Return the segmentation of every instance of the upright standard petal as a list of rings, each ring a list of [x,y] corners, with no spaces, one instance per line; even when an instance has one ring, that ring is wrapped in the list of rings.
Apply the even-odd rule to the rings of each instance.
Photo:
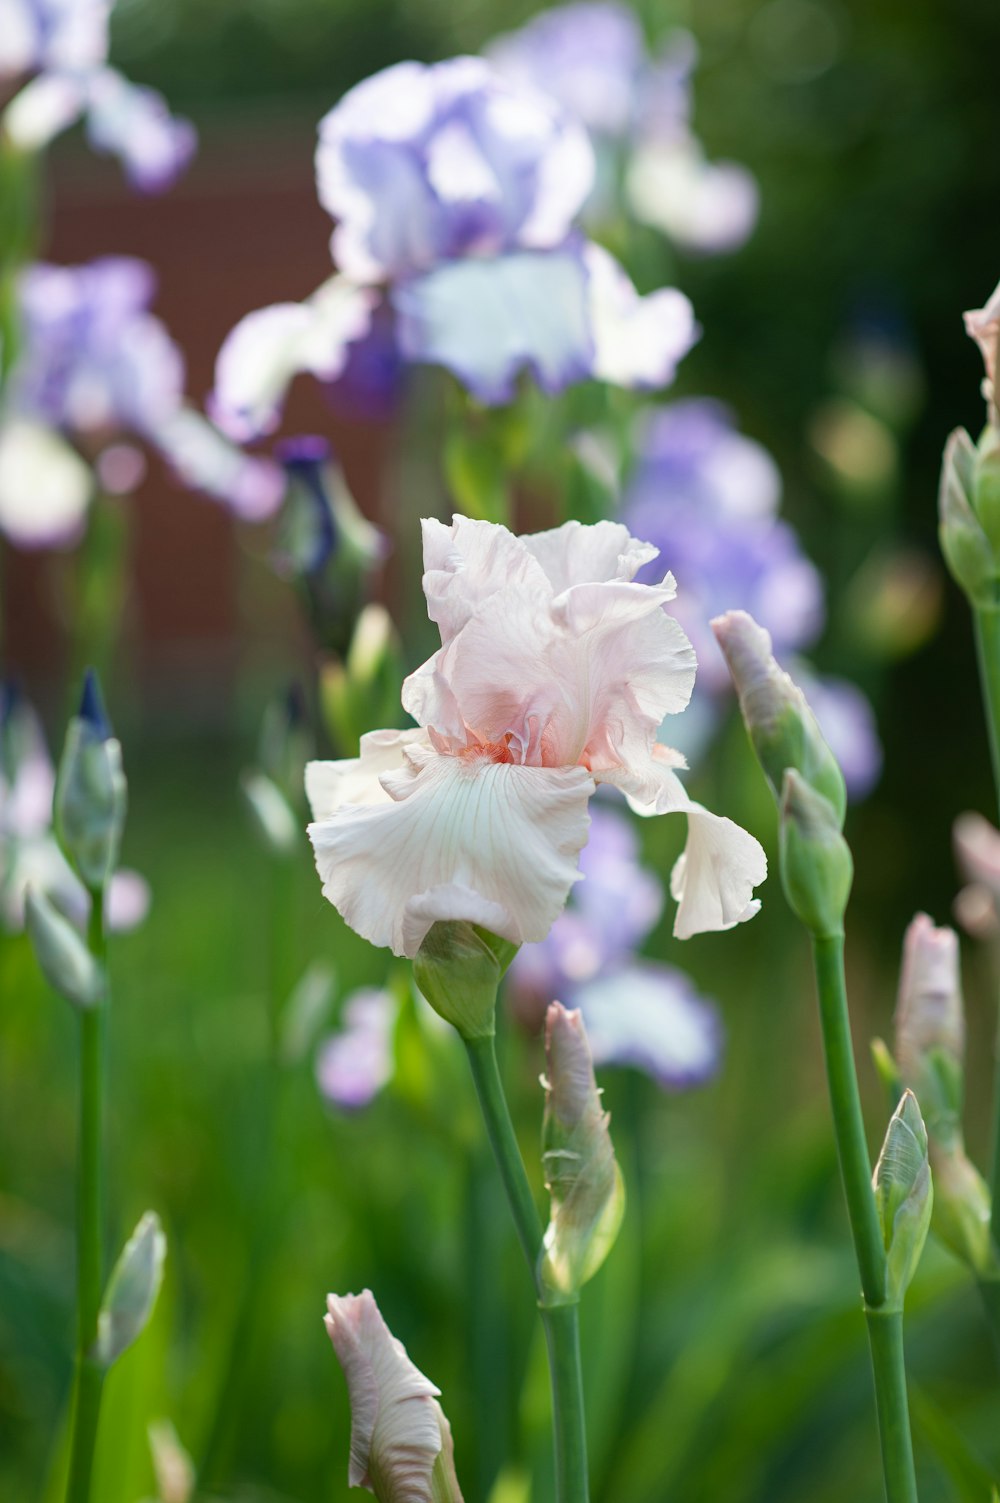
[[[384,1322],[370,1290],[357,1295],[328,1295],[324,1323],[348,1383],[352,1422],[348,1484],[373,1491],[379,1503],[462,1503],[454,1470],[451,1430],[437,1400],[440,1390],[416,1368]]]
[[[278,427],[287,389],[295,375],[307,371],[324,380],[332,380],[343,372],[351,343],[367,334],[378,295],[370,289],[358,287],[344,278],[334,276],[304,302],[272,305],[247,315],[228,335],[217,357],[214,392],[210,401],[210,415],[227,435],[239,443],[274,431]]]
[[[449,919],[480,923],[514,943],[544,938],[578,876],[576,858],[587,837],[587,801],[595,786],[586,770],[578,767],[531,768],[474,757],[443,756],[410,748],[403,772],[380,777],[390,802],[342,805],[333,816],[308,826],[325,895],[354,929],[371,942],[412,958],[434,921]]]

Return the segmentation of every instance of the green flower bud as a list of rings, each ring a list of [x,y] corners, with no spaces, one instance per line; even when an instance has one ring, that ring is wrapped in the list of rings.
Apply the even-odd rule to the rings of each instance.
[[[74,926],[57,910],[40,890],[28,887],[25,897],[25,913],[26,925],[40,967],[50,986],[70,1003],[80,1008],[96,1007],[104,992],[105,980],[103,970]]]
[[[608,1130],[609,1116],[601,1107],[601,1093],[596,1086],[591,1055],[580,1011],[569,1012],[556,1002],[549,1006],[546,1022],[546,1103],[543,1127],[543,1166],[551,1200],[550,1221],[544,1237],[541,1277],[550,1305],[575,1300],[582,1286],[597,1272],[615,1241],[624,1215],[625,1189]]]
[[[788,903],[796,915],[815,938],[832,937],[843,933],[843,920],[852,885],[853,865],[850,850],[841,833],[839,816],[833,806],[793,768],[785,771],[782,789],[779,826],[781,879]]]
[[[145,1329],[155,1304],[161,1283],[166,1252],[166,1240],[158,1218],[154,1212],[146,1212],[122,1252],[111,1275],[98,1317],[97,1339],[92,1357],[104,1367],[110,1367]]]
[[[993,460],[988,461],[983,497],[989,532],[980,516],[977,498],[979,455],[965,429],[955,429],[949,437],[944,453],[939,492],[939,534],[941,549],[953,577],[974,605],[995,604],[1000,583],[1000,562],[993,539],[1000,541],[1000,528],[993,495]]]
[[[945,1148],[931,1138],[930,1143],[930,1159],[934,1183],[933,1231],[979,1278],[1000,1276],[1000,1259],[991,1237],[991,1201],[989,1189],[978,1171],[968,1158],[960,1141]]]
[[[710,623],[729,667],[739,699],[741,712],[755,752],[776,798],[780,800],[784,772],[793,767],[812,788],[829,802],[842,825],[847,803],[843,775],[801,690],[779,666],[771,653],[771,637],[744,611],[730,611]]]
[[[101,892],[116,869],[127,804],[127,786],[122,766],[121,745],[113,736],[105,715],[95,674],[90,669],[86,676],[79,714],[71,719],[58,772],[54,801],[55,828],[62,850],[90,892]]]
[[[902,1079],[919,1097],[930,1136],[945,1146],[961,1143],[961,1124],[965,1030],[960,978],[957,935],[949,928],[936,928],[926,914],[917,914],[906,933],[895,1021],[895,1053]]]
[[[413,962],[414,978],[419,989],[432,1008],[467,1040],[490,1037],[495,1033],[495,1008],[499,983],[519,947],[481,927],[464,921],[449,921],[433,923]]]
[[[169,1420],[158,1420],[150,1424],[148,1432],[151,1457],[156,1480],[159,1503],[190,1503],[194,1497],[196,1478],[196,1471],[193,1461],[181,1443],[174,1426]]]
[[[989,425],[984,431],[976,448],[972,490],[973,508],[985,534],[989,540],[995,562],[1000,560],[1000,430]]]
[[[933,1201],[927,1134],[916,1098],[908,1089],[903,1095],[890,1122],[872,1180],[877,1212],[887,1257],[887,1309],[902,1309],[905,1293],[913,1277],[923,1249],[930,1223]]]

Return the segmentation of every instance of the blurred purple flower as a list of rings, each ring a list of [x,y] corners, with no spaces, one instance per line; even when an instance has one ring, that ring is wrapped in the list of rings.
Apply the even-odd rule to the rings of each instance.
[[[254,519],[273,513],[284,491],[279,467],[237,450],[184,402],[184,359],[162,323],[149,310],[156,283],[152,269],[139,259],[109,256],[75,268],[38,263],[25,269],[19,284],[21,325],[17,359],[11,372],[0,418],[0,528],[24,547],[66,546],[78,537],[94,488],[94,474],[71,445],[78,444],[117,493],[142,479],[142,465],[120,463],[122,437],[143,438],[160,450],[185,483],[225,502],[239,515]]]
[[[813,642],[823,622],[823,588],[819,573],[803,554],[793,529],[776,516],[780,493],[780,475],[764,448],[736,431],[727,410],[716,402],[693,398],[652,412],[639,438],[637,466],[626,490],[623,519],[633,533],[660,548],[661,560],[679,579],[679,593],[672,609],[693,642],[698,656],[700,685],[720,694],[729,687],[729,676],[708,624],[713,616],[733,607],[747,610],[770,631],[778,654]]]
[[[13,406],[63,431],[100,437],[123,431],[149,434],[180,405],[184,389],[184,358],[161,322],[148,311],[156,288],[152,267],[132,257],[105,257],[81,266],[61,266],[39,263],[26,269],[20,281],[21,349],[10,381]]]
[[[24,897],[28,885],[41,889],[66,916],[78,923],[84,922],[90,906],[90,896],[63,856],[51,828],[55,772],[37,714],[26,700],[8,684],[0,688],[0,925],[15,933],[24,928]],[[120,870],[113,875],[107,894],[108,926],[116,930],[132,929],[145,918],[151,899],[146,880],[133,871]]]
[[[325,1098],[339,1108],[349,1111],[358,1110],[366,1106],[391,1078],[393,1067],[393,1038],[398,1010],[397,999],[387,990],[366,988],[351,993],[344,1002],[342,1027],[325,1040],[317,1057],[316,1074],[320,1089]]]
[[[333,256],[344,273],[359,282],[393,281],[433,269],[442,261],[472,256],[491,257],[512,249],[539,249],[557,247],[567,236],[592,183],[593,157],[586,132],[540,93],[511,86],[481,58],[459,57],[431,66],[406,61],[384,70],[353,88],[320,122],[316,164],[319,201],[338,222],[332,241]]]
[[[712,162],[706,159],[702,146],[692,134],[664,140],[653,140],[640,144],[630,161],[625,188],[634,217],[662,232],[684,250],[700,254],[716,254],[737,250],[749,238],[759,218],[760,196],[756,179],[746,167],[729,161]]]
[[[518,30],[498,37],[485,48],[486,56],[504,75],[519,85],[529,85],[549,94],[560,106],[583,122],[593,133],[614,137],[626,135],[634,117],[637,95],[646,61],[645,42],[636,16],[628,6],[609,0],[582,0],[539,13]]]
[[[585,128],[536,89],[509,81],[483,59],[460,57],[434,65],[399,63],[356,86],[321,122],[316,162],[319,199],[337,220],[331,247],[342,273],[301,304],[280,304],[251,313],[229,334],[219,355],[211,410],[232,437],[243,438],[274,430],[288,384],[302,370],[333,382],[344,376],[353,348],[368,337],[380,285],[388,295],[382,309],[392,312],[401,357],[450,369],[484,404],[510,401],[519,375],[528,371],[548,393],[588,377],[638,389],[666,386],[698,334],[689,300],[672,288],[641,296],[608,252],[581,239],[574,227],[594,180],[594,155]]]
[[[0,77],[10,78],[36,72],[85,70],[99,65],[107,58],[109,39],[109,22],[114,0],[0,0],[0,37],[4,38],[0,52]]]
[[[405,369],[390,308],[384,305],[375,311],[366,334],[348,345],[342,372],[325,384],[325,395],[330,406],[337,415],[349,421],[386,422],[394,416],[402,396]]]
[[[601,976],[581,986],[573,995],[573,1004],[582,1011],[595,1065],[611,1064],[638,1068],[667,1090],[702,1084],[718,1071],[722,1049],[722,1030],[715,1006],[701,997],[688,976],[676,968],[644,961]]]
[[[192,123],[172,116],[164,98],[156,90],[134,84],[106,64],[109,47],[109,20],[114,0],[0,0],[0,77],[15,78],[33,75],[7,106],[2,117],[3,132],[17,148],[37,152],[82,117],[94,148],[119,157],[130,182],[144,192],[158,192],[170,186],[189,163],[198,142]]]
[[[131,184],[142,192],[157,193],[169,187],[186,168],[197,150],[197,134],[191,122],[173,116],[163,96],[153,89],[133,84],[114,69],[103,68],[90,77],[88,92],[87,135],[95,149],[118,157]]]
[[[596,1064],[632,1065],[645,1071],[665,1087],[678,1087],[709,1078],[717,1067],[722,1039],[714,1006],[698,996],[690,979],[676,969],[635,959],[635,952],[656,925],[664,906],[664,890],[654,874],[640,865],[637,831],[627,816],[608,803],[592,802],[589,840],[579,858],[584,880],[573,888],[570,901],[543,942],[522,946],[509,971],[519,1010],[539,1021],[547,1003],[555,998],[582,1011]]]

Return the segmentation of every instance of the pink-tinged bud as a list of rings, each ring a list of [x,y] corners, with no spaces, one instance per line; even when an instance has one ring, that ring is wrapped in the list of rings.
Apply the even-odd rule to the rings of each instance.
[[[1000,933],[1000,918],[992,892],[982,884],[973,881],[961,889],[953,901],[953,914],[960,927],[972,938],[984,942],[994,940]]]
[[[953,827],[953,842],[957,863],[964,878],[985,888],[992,894],[994,902],[1000,906],[1000,833],[983,815],[968,811],[957,818]]]
[[[984,392],[989,402],[993,403],[996,379],[998,344],[1000,340],[1000,283],[983,308],[964,312],[965,331],[978,345],[983,356],[985,372]]]
[[[455,1472],[451,1430],[438,1402],[439,1391],[410,1360],[402,1344],[388,1329],[369,1290],[357,1295],[328,1295],[325,1325],[348,1383],[352,1420],[348,1485],[369,1489],[380,1503],[463,1503]]]
[[[779,802],[785,773],[789,768],[797,772],[813,790],[828,801],[842,825],[846,807],[846,791],[843,776],[802,691],[775,661],[770,634],[745,611],[732,610],[713,620],[711,626],[724,655],[738,695],[741,713],[755,752],[776,798]]]
[[[543,1166],[551,1200],[550,1220],[545,1234],[541,1273],[550,1304],[575,1300],[583,1284],[598,1270],[614,1243],[624,1213],[625,1191],[608,1130],[609,1117],[602,1107],[581,1013],[552,1002],[546,1016],[546,1103],[543,1130]]]
[[[917,914],[906,932],[895,1020],[896,1058],[904,1083],[917,1093],[932,1137],[943,1143],[954,1142],[960,1131],[965,1033],[957,935],[953,929],[935,926],[926,914]]]

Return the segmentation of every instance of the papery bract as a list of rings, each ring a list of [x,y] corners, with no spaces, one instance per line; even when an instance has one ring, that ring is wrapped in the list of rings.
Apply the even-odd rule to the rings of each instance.
[[[734,925],[757,911],[750,894],[767,872],[762,850],[749,834],[691,801],[675,771],[682,760],[655,741],[663,717],[685,708],[694,678],[694,655],[680,627],[661,609],[675,594],[671,575],[655,587],[632,582],[653,551],[617,523],[576,524],[521,539],[493,524],[456,517],[451,527],[432,520],[424,522],[425,592],[443,647],[404,684],[403,703],[420,728],[364,736],[359,760],[311,765],[306,781],[315,821],[309,828],[326,896],[366,939],[412,957],[436,920],[466,920],[515,943],[543,938],[565,904],[588,828],[587,804],[597,781],[617,785],[640,813],[687,812],[689,841],[671,882],[679,907],[674,931],[680,936]]]

